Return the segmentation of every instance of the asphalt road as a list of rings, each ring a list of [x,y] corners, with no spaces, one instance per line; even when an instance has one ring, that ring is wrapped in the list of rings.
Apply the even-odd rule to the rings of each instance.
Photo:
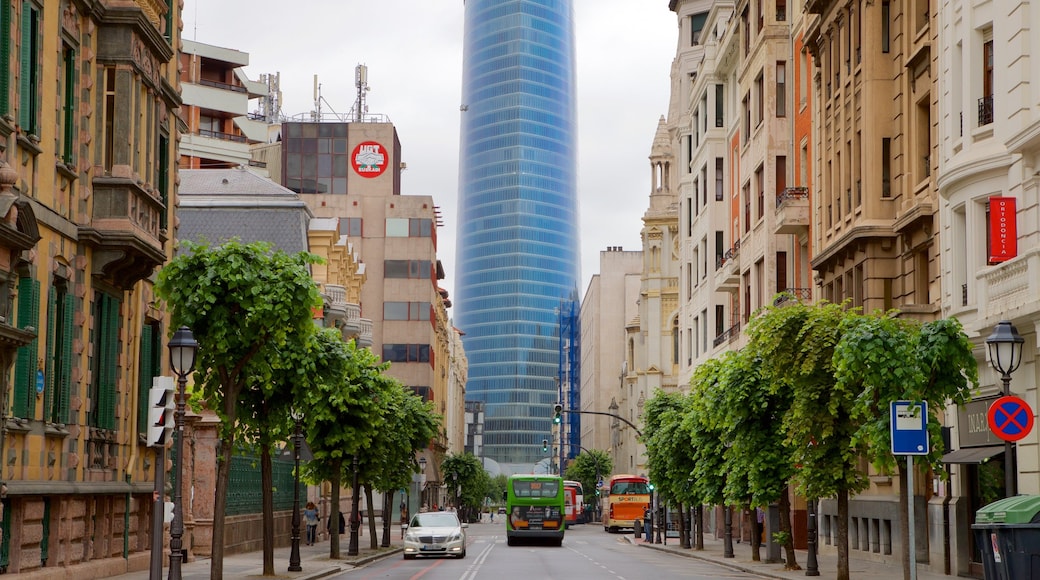
[[[500,522],[493,524],[473,524],[468,529],[467,557],[463,560],[439,558],[405,560],[399,555],[332,577],[343,580],[405,579],[410,580],[574,580],[578,579],[633,580],[682,578],[712,580],[746,579],[759,577],[709,563],[638,547],[629,543],[623,535],[605,533],[600,525],[580,525],[568,529],[562,547],[539,545],[507,546],[504,525]]]

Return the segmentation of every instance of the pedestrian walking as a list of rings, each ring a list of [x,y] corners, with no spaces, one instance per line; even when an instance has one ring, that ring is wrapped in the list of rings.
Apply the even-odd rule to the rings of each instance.
[[[314,545],[316,540],[316,530],[319,523],[319,517],[316,505],[312,502],[308,502],[303,514],[304,516],[306,527],[306,545]]]

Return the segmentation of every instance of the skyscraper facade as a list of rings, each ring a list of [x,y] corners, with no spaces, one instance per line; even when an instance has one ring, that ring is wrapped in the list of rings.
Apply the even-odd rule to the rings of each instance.
[[[455,325],[465,333],[464,342],[470,365],[466,399],[485,402],[484,456],[516,470],[545,458],[541,440],[551,438],[553,406],[560,398],[560,314],[576,296],[579,277],[574,31],[571,0],[467,0],[465,7],[463,97],[460,162],[460,188]]]

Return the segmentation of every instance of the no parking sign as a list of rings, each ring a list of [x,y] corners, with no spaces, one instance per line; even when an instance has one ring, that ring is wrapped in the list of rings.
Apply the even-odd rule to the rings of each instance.
[[[991,405],[987,414],[988,423],[993,433],[1002,440],[1009,441],[1017,441],[1025,437],[1030,433],[1034,423],[1034,415],[1032,410],[1026,402],[1019,397],[1011,396],[1004,396],[995,400]]]

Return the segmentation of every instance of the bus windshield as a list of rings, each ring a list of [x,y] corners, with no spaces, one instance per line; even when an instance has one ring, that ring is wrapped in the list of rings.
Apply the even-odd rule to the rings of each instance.
[[[532,497],[553,498],[557,497],[559,490],[559,481],[536,481],[520,479],[514,479],[512,483],[514,497]]]
[[[648,485],[645,481],[614,481],[609,492],[612,495],[647,495],[650,493]]]

